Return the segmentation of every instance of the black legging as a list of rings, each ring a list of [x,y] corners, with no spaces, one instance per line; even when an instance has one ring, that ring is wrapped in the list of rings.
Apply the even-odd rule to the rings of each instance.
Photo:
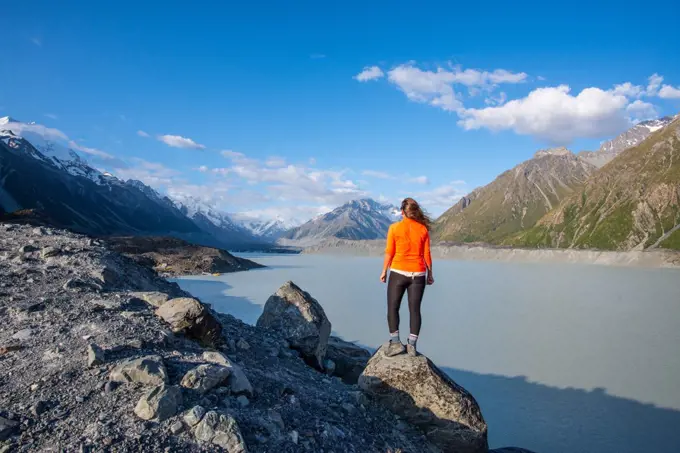
[[[421,315],[420,308],[426,284],[426,276],[412,277],[407,276],[394,272],[390,272],[387,290],[388,314],[388,325],[391,332],[396,332],[399,328],[400,317],[399,312],[404,292],[408,291],[408,300],[410,319],[410,334],[419,335],[421,324]]]

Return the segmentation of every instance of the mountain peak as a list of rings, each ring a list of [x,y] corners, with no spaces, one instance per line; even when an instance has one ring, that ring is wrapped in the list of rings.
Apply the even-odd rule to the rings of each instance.
[[[0,126],[3,126],[8,124],[9,123],[14,123],[19,122],[13,118],[9,116],[5,116],[0,118]]]
[[[570,150],[565,147],[558,147],[545,149],[540,150],[535,153],[534,157],[537,158],[553,155],[554,156],[561,156],[574,154]]]

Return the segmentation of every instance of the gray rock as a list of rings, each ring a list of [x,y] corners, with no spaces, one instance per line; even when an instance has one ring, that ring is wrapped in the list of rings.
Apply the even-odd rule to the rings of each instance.
[[[206,412],[202,406],[195,406],[184,414],[183,419],[188,426],[193,427],[197,425],[203,418]]]
[[[188,371],[184,376],[181,382],[181,386],[187,388],[195,390],[201,393],[205,393],[213,388],[223,384],[229,376],[232,371],[228,368],[220,365],[212,364],[202,364]]]
[[[41,258],[46,259],[52,257],[57,256],[61,254],[61,250],[57,247],[47,246],[48,247],[44,247],[41,251]]]
[[[48,410],[48,403],[45,401],[40,400],[31,407],[31,413],[36,416],[39,416],[44,413]]]
[[[151,306],[157,308],[161,306],[170,299],[169,298],[168,294],[160,292],[153,291],[151,292],[131,292],[130,296],[143,300]]]
[[[132,382],[151,385],[160,385],[168,382],[168,375],[163,360],[160,356],[150,355],[134,359],[130,359],[121,363],[114,368],[111,373],[109,379],[116,382]]]
[[[95,282],[87,280],[76,278],[71,278],[66,281],[63,286],[63,289],[71,291],[81,292],[90,291],[102,291],[103,287],[99,284]]]
[[[19,424],[17,421],[11,420],[0,416],[0,441],[4,441],[14,434],[18,430]]]
[[[184,424],[180,421],[175,421],[170,427],[170,432],[174,435],[176,435],[180,433],[184,430]]]
[[[27,340],[33,336],[34,332],[32,329],[28,328],[19,331],[14,334],[11,338],[13,339],[22,341]]]
[[[330,376],[334,374],[336,369],[336,365],[334,361],[330,359],[326,359],[325,361],[324,359],[324,369],[326,373]]]
[[[88,367],[92,367],[98,365],[102,365],[105,361],[105,356],[104,352],[100,347],[95,344],[90,344],[87,349],[88,359]]]
[[[282,417],[280,413],[275,410],[271,409],[268,412],[268,416],[271,421],[282,431],[285,430],[285,424]]]
[[[203,355],[203,359],[208,362],[214,363],[230,369],[230,373],[226,383],[230,388],[231,392],[236,395],[244,394],[250,397],[254,396],[254,390],[244,371],[225,355],[217,351],[206,351]]]
[[[23,254],[26,253],[30,253],[35,251],[38,250],[35,246],[28,244],[30,245],[25,245],[21,246],[18,248],[18,252]]]
[[[241,338],[241,340],[240,338],[236,344],[236,346],[237,348],[243,350],[250,350],[250,345],[246,340]]]
[[[107,394],[113,393],[117,387],[118,385],[118,383],[117,382],[109,381],[104,385],[104,392]]]
[[[231,453],[247,453],[247,448],[235,419],[228,415],[219,414],[213,411],[209,411],[195,429],[195,437],[199,440],[205,442],[209,442],[222,448]]]
[[[156,314],[171,326],[174,333],[183,333],[190,337],[195,339],[208,346],[213,346],[219,343],[221,339],[222,327],[218,320],[214,317],[212,313],[197,300],[192,298],[176,298],[168,301],[156,310]]]
[[[163,421],[175,415],[181,406],[183,400],[180,388],[176,386],[168,386],[163,384],[154,388],[142,396],[138,402],[134,410],[135,414],[142,419],[147,420]]]
[[[294,431],[291,431],[290,436],[292,442],[297,445],[299,441],[299,435],[297,431],[296,430],[292,430]]]
[[[279,288],[276,293],[267,300],[262,314],[257,321],[257,326],[274,330],[284,337],[290,344],[292,348],[299,350],[307,361],[317,368],[322,369],[326,353],[327,345],[331,330],[331,324],[319,302],[296,286],[293,282],[289,281]]]
[[[247,407],[250,403],[249,399],[244,395],[241,395],[237,397],[237,401],[241,407]]]
[[[437,446],[445,453],[486,453],[488,449],[487,438],[487,427],[478,404],[472,395],[448,377],[423,355],[412,357],[405,354],[394,357],[385,357],[382,347],[373,355],[358,382],[361,389],[375,398],[378,402],[409,423],[421,429],[431,443]]]
[[[328,341],[326,357],[334,362],[335,366],[335,370],[332,374],[341,378],[346,384],[356,384],[359,376],[363,371],[371,355],[369,351],[350,342],[345,341],[335,336],[331,336]]]

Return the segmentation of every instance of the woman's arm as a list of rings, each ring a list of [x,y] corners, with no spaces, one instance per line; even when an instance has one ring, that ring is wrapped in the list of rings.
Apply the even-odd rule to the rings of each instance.
[[[433,266],[430,247],[430,237],[429,232],[426,235],[424,247],[424,258],[425,262],[428,272],[427,283],[431,285],[434,283],[433,272]]]
[[[389,227],[387,238],[385,252],[383,267],[380,279],[382,282],[386,282],[387,271],[390,267],[396,252],[396,243],[394,235],[392,226]]]

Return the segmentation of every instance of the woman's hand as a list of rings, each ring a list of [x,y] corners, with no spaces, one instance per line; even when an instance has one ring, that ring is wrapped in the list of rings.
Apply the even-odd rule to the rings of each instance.
[[[431,272],[429,272],[427,278],[427,285],[431,285],[434,284],[435,281],[433,276]]]
[[[387,271],[385,270],[383,270],[380,276],[380,281],[384,283],[386,283],[387,277]]]

